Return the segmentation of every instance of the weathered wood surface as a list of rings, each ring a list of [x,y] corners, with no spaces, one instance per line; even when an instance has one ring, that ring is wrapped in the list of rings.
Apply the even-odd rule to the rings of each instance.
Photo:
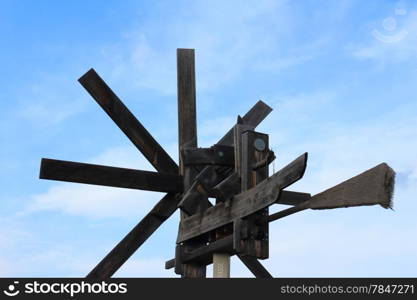
[[[381,164],[362,173],[320,193],[313,196],[310,199],[290,208],[278,212],[269,216],[269,221],[274,221],[292,214],[308,209],[327,209],[349,207],[369,205],[380,205],[384,208],[391,208],[395,176],[395,172],[385,163]]]
[[[384,208],[392,208],[392,200],[395,178],[395,171],[385,163],[382,163],[368,170],[333,187],[313,196],[309,202],[309,208],[314,209],[328,209],[333,208],[348,207],[379,204]]]
[[[307,159],[307,153],[305,153],[272,176],[268,178],[253,188],[247,191],[237,195],[232,200],[232,205],[226,208],[225,203],[220,203],[215,206],[208,209],[202,213],[196,214],[185,219],[181,223],[181,229],[177,241],[179,243],[195,237],[224,225],[232,222],[237,218],[243,218],[276,202],[279,196],[281,190],[302,178],[306,167]]]
[[[236,194],[240,193],[241,189],[241,179],[239,175],[235,172],[233,172],[230,176],[225,179],[213,188],[213,191],[215,196],[218,201],[220,201],[224,202],[231,199]]]
[[[256,258],[252,256],[238,255],[240,259],[250,271],[254,274],[256,278],[274,278]]]
[[[201,193],[207,196],[212,196],[211,190],[224,179],[231,174],[231,172],[219,172],[220,169],[222,171],[222,167],[212,166],[206,166],[196,177],[197,183],[191,185],[192,191],[188,192],[189,197],[183,197],[178,206],[181,210],[190,215],[196,213],[195,206],[196,193]],[[253,129],[257,127],[268,115],[273,109],[260,100],[241,118],[241,123],[248,125]],[[233,146],[234,142],[234,126],[227,133],[216,145]]]
[[[269,154],[269,139],[268,135],[253,131],[246,131],[241,136],[241,151],[242,155],[241,174],[242,192],[254,187],[268,177],[268,166],[267,162]],[[239,220],[235,220],[234,225],[234,232],[235,240],[234,242],[235,250],[240,254],[253,256],[261,259],[265,259],[269,257],[269,223],[267,222],[268,212],[268,207],[267,207]],[[257,164],[264,161],[263,166]],[[256,169],[252,166],[259,165]]]
[[[47,179],[97,185],[144,190],[162,192],[168,192],[181,193],[183,189],[183,178],[178,175],[163,173],[123,168],[67,161],[50,159],[43,158],[41,162],[40,175],[40,179]]]
[[[195,262],[201,264],[208,265],[213,262],[213,252],[217,252],[228,253],[232,256],[234,254],[233,245],[233,237],[230,235],[228,236],[197,248],[189,252],[185,252],[181,254],[183,262]],[[173,268],[175,259],[170,259],[172,260],[167,261],[165,265],[167,269]]]
[[[308,200],[312,197],[310,193],[306,193],[291,191],[283,190],[280,195],[276,202],[277,204],[290,205],[296,205]]]
[[[185,165],[181,153],[188,148],[197,148],[197,142],[196,96],[195,75],[195,56],[194,49],[177,49],[177,74],[178,96],[178,136],[180,167],[180,173],[184,178],[184,189],[188,190],[192,183],[197,171],[193,168]],[[198,264],[187,264],[183,262],[182,255],[176,257],[175,268],[176,273],[184,277],[206,277],[206,266]],[[201,194],[201,199],[197,199],[197,205],[194,206],[197,211],[202,211],[207,208],[208,198]],[[186,250],[193,249],[196,245],[189,243],[180,246],[180,250]],[[181,222],[187,216],[183,213],[181,213]]]
[[[209,148],[187,148],[183,149],[181,155],[183,162],[185,166],[192,165],[217,165],[233,167],[234,165],[234,150],[232,146],[216,145]]]
[[[180,199],[174,194],[168,194],[163,197],[147,215],[120,241],[87,276],[87,278],[106,279],[111,277],[144,242],[158,229],[161,224],[175,212]],[[272,109],[264,103],[260,101],[255,105],[253,106],[243,118],[243,119],[256,126],[269,114]],[[227,141],[234,136],[229,129],[229,133],[224,136],[220,141]]]
[[[91,69],[78,80],[81,84],[102,108],[147,159],[155,168],[159,172],[178,174],[178,166],[130,111],[96,72],[92,69]]]
[[[118,243],[87,276],[87,278],[101,279],[101,280],[109,278],[124,264],[127,260],[155,231],[163,222],[173,214],[176,209],[178,201],[175,196],[175,194],[169,193],[163,197],[143,219]]]
[[[263,102],[264,101],[259,100],[242,118],[242,124],[252,125],[253,126],[252,130],[254,130],[269,114],[272,110],[273,109]],[[234,136],[233,133],[234,128],[231,128],[226,134],[217,144],[224,145],[233,145]]]

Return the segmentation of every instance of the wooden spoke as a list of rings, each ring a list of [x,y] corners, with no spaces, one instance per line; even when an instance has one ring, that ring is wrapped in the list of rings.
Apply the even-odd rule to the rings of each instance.
[[[123,168],[113,167],[75,162],[50,159],[43,158],[41,162],[40,175],[40,179],[46,179],[80,183],[107,186],[125,188],[145,190],[161,192],[168,192],[181,193],[183,188],[182,181],[182,177],[178,175]]]
[[[92,69],[91,69],[78,80],[81,84],[102,108],[147,159],[159,172],[178,174],[178,166],[166,152],[157,142],[145,128],[136,118],[97,73]]]

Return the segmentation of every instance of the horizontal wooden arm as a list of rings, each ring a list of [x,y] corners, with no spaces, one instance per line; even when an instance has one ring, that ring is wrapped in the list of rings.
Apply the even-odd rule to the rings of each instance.
[[[97,185],[144,190],[162,192],[168,192],[181,193],[183,188],[182,177],[178,175],[169,174],[124,168],[113,167],[100,165],[83,163],[59,160],[43,158],[41,162],[40,175],[40,179],[47,179]]]

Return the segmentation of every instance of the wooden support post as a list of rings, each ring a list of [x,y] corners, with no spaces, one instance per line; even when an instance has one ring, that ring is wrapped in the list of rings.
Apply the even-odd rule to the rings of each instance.
[[[195,58],[194,49],[177,49],[177,73],[178,95],[178,117],[179,139],[179,165],[180,173],[184,178],[184,190],[188,189],[192,183],[197,172],[191,167],[185,166],[181,154],[185,148],[197,147],[196,105],[195,67]],[[183,243],[177,246],[175,265],[175,271],[185,277],[206,277],[206,266],[195,264],[182,264],[181,255],[183,251],[192,249],[195,246],[188,243]],[[201,206],[207,201],[199,201],[201,204],[198,210],[205,209]],[[186,216],[182,211],[181,216],[181,223]]]

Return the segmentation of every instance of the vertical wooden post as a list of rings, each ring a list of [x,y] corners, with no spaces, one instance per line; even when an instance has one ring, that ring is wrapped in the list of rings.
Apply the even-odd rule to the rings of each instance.
[[[268,231],[268,208],[234,222],[234,248],[238,254],[247,255],[263,259],[268,258],[269,254]],[[242,159],[240,168],[241,176],[241,190],[245,191],[253,187],[268,177],[268,163],[256,170],[253,168],[257,163],[263,161],[267,158],[269,151],[268,135],[252,131],[247,131],[242,134],[241,141],[241,155]]]
[[[184,190],[187,190],[196,174],[192,168],[184,166],[181,156],[181,150],[188,147],[197,147],[196,105],[195,65],[195,56],[194,49],[177,49],[177,73],[178,95],[178,119],[179,141],[179,167],[180,173],[184,178]],[[180,272],[183,277],[206,277],[206,266],[191,264],[182,264],[180,259],[182,251],[188,247],[188,245],[178,245],[176,261],[176,272]],[[186,217],[183,212],[181,214],[181,221]]]
[[[213,278],[229,278],[230,276],[230,255],[227,253],[214,253],[213,256]]]

